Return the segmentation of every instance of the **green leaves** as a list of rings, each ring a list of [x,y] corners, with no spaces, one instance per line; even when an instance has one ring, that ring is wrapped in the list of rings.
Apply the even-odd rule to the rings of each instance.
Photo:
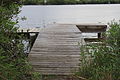
[[[26,55],[25,54],[23,48],[24,48],[23,45],[22,41],[23,37],[17,34],[17,31],[18,29],[19,28],[15,27],[18,22],[17,14],[21,11],[18,9],[22,6],[18,3],[22,0],[0,0],[0,80],[35,80],[31,73],[33,73],[32,69],[30,65],[31,64],[28,64]]]
[[[96,44],[87,45],[83,48],[81,49],[83,50],[81,54],[82,58],[82,65],[81,63],[82,67],[80,69],[79,76],[83,76],[84,77],[89,79],[87,80],[118,80],[120,79],[119,75],[120,77],[120,34],[119,36],[120,32],[120,23],[114,22],[113,22],[109,24],[110,26],[110,28],[108,32],[106,32],[107,39],[105,40],[107,41],[103,41],[104,45],[98,44],[100,43]],[[88,55],[90,56],[89,60],[86,60],[87,58],[83,56],[88,56]]]

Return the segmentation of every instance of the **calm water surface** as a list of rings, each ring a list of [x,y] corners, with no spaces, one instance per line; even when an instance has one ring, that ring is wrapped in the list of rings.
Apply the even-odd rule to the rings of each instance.
[[[81,23],[105,23],[105,24],[109,22],[114,19],[119,20],[120,20],[120,4],[103,4],[101,5],[46,5],[48,6],[34,5],[24,6],[20,9],[22,10],[20,14],[18,15],[21,17],[25,16],[28,19],[25,21],[20,21],[20,23],[19,23],[21,27],[28,27],[26,28],[33,27],[43,27],[49,24],[58,23],[68,23],[72,24]]]

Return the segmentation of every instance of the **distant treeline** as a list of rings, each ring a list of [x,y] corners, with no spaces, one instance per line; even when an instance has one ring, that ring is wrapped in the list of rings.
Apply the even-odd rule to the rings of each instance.
[[[45,5],[43,4],[50,5],[60,5],[73,4],[119,4],[120,2],[120,0],[24,0],[23,4],[24,3],[26,5]]]

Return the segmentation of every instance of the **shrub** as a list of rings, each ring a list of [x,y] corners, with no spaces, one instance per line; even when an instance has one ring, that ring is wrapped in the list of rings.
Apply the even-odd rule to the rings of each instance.
[[[39,74],[35,74],[32,72],[32,68],[29,64],[27,60],[27,58],[25,54],[24,53],[22,41],[22,36],[17,35],[17,30],[18,28],[16,27],[18,22],[17,15],[20,11],[19,9],[21,6],[21,0],[0,0],[0,80],[40,80],[36,78],[39,76]],[[36,75],[37,77],[35,77]]]
[[[83,53],[82,51],[81,53],[82,59],[81,63],[82,62],[80,69],[80,71],[77,75],[87,78],[89,80],[120,80],[120,34],[119,36],[120,32],[120,23],[114,22],[113,22],[109,24],[110,26],[110,28],[108,32],[106,32],[107,39],[105,40],[107,41],[103,41],[102,44],[96,44],[84,45],[82,48]],[[89,58],[87,57],[88,55],[89,57]]]

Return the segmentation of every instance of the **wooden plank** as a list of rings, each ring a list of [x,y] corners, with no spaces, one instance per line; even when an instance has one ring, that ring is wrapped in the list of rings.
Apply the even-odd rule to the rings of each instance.
[[[44,47],[42,48],[48,48],[52,50],[52,49],[55,50],[71,50],[69,49],[73,50],[80,49],[80,48],[81,47],[72,45],[68,46],[69,45],[65,46],[67,45],[41,45],[42,46],[40,47],[38,46],[40,46],[39,44],[35,44],[37,45],[33,48],[40,48]]]
[[[41,62],[54,62],[52,63],[57,62],[75,62],[80,61],[80,58],[72,58],[74,59],[70,58],[63,59],[61,58],[62,59],[54,58],[49,59],[41,58],[33,58],[35,57],[28,59],[32,62],[36,62],[40,61]],[[58,65],[58,67],[59,67],[59,66]]]
[[[72,58],[66,57],[39,57],[41,58],[37,57],[31,57],[29,60],[37,62],[39,62],[43,61],[41,60],[50,61],[48,60],[52,61],[55,60],[60,62],[60,61],[62,62],[69,61],[67,60],[72,61],[78,60],[79,62],[80,58],[81,57],[70,57]],[[37,60],[38,60],[39,61],[37,61]],[[56,61],[54,61],[54,62],[55,62]]]
[[[43,76],[44,75],[49,75],[47,76],[52,75],[58,75],[56,76],[60,75],[58,76],[65,75],[65,76],[68,75],[73,75],[75,73],[67,72],[60,72],[54,73],[56,72],[51,72],[47,73],[49,72],[44,72],[37,70],[33,69],[37,72],[41,72]],[[52,78],[52,80],[53,80],[53,79]]]
[[[31,53],[44,55],[79,55],[81,53],[79,52],[73,52],[73,51],[68,53],[68,51],[64,52],[60,52],[56,51],[58,52],[54,51],[50,52],[46,51],[41,52],[35,51],[31,51]]]
[[[94,25],[89,25],[91,24],[87,25],[81,25],[83,24],[79,25],[81,24],[77,25],[76,25],[79,29],[80,31],[85,32],[93,32],[98,33],[105,32],[107,28],[107,25],[99,25],[101,24],[97,25],[98,24]]]
[[[53,72],[57,73],[62,72],[60,73],[68,72],[66,73],[75,72],[80,69],[77,68],[77,69],[73,67],[69,67],[65,68],[61,67],[63,68],[42,68],[36,67],[36,70],[43,72],[49,72],[47,73]]]
[[[33,54],[34,55],[30,55],[28,56],[32,59],[39,59],[39,60],[43,59],[47,59],[52,60],[50,59],[54,60],[58,59],[62,60],[61,59],[65,60],[69,59],[80,58],[80,56],[78,55],[72,55],[74,56],[70,55],[40,55],[42,54],[37,55]]]
[[[68,69],[72,67],[78,67],[80,63],[81,62],[75,62],[77,63],[73,62],[33,62],[33,64],[32,65],[37,67],[40,68],[67,68],[65,69],[69,68]]]
[[[49,47],[51,46],[45,46],[41,45],[41,47],[37,46],[36,46],[33,48],[34,52],[35,50],[39,51],[40,50],[44,50],[57,51],[67,51],[65,50],[72,51],[77,51],[75,50],[80,51],[79,48],[80,50],[80,47],[74,46],[60,46],[59,48],[59,45],[57,46],[58,45],[54,46]],[[40,48],[42,49],[39,49]]]
[[[41,52],[45,51],[52,52],[78,52],[81,51],[77,49],[71,50],[70,49],[68,50],[60,49],[56,51],[56,49],[50,49],[46,48],[42,47],[44,48],[39,47],[37,48],[32,49],[32,51],[37,52]],[[33,53],[32,53],[30,54],[35,54]],[[40,48],[42,49],[39,49]]]

